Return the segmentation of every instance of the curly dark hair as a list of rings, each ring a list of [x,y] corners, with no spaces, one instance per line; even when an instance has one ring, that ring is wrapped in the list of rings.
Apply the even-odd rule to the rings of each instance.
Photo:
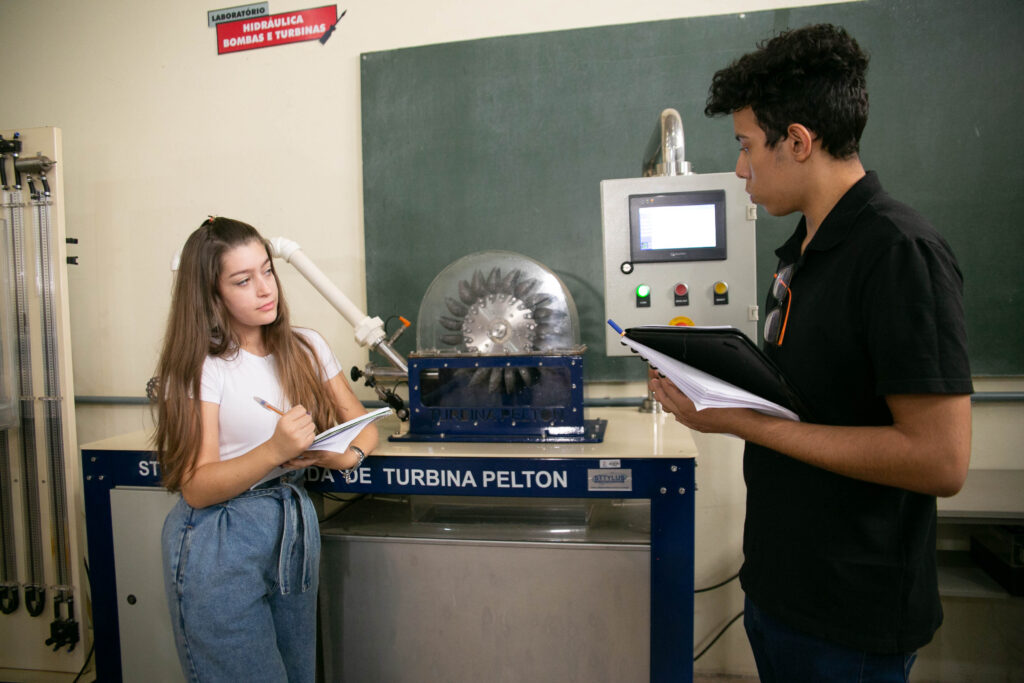
[[[867,120],[868,102],[866,75],[869,58],[843,28],[828,24],[819,24],[785,32],[758,44],[758,50],[747,54],[714,74],[705,108],[706,116],[730,114],[750,106],[771,147],[787,136],[786,129],[792,123],[800,123],[821,138],[822,148],[838,159],[846,159],[858,154],[859,141]]]

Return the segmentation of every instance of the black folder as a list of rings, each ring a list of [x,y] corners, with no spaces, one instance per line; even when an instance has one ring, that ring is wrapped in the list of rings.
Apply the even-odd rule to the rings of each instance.
[[[792,411],[805,421],[812,420],[812,415],[804,401],[773,362],[740,329],[728,327],[640,326],[626,329],[623,335],[637,342]]]

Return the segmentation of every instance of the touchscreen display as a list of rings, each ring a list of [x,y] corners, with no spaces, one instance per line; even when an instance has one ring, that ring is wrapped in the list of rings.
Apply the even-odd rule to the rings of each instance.
[[[640,233],[640,249],[645,250],[708,248],[717,246],[715,224],[715,207],[712,203],[699,205],[661,206],[640,207],[638,216]]]
[[[632,262],[724,260],[726,256],[725,229],[725,190],[702,191],[630,196],[630,229]]]

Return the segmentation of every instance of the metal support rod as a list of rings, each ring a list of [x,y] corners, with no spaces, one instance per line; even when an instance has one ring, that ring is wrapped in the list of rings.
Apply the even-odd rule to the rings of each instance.
[[[10,219],[13,278],[15,294],[16,332],[19,369],[21,472],[24,513],[24,529],[27,553],[27,574],[24,590],[26,608],[30,615],[37,616],[42,613],[45,597],[45,585],[42,543],[41,514],[39,497],[34,393],[32,375],[30,333],[22,199],[20,189],[7,193],[5,204],[9,211]]]
[[[8,432],[0,430],[0,542],[3,558],[0,567],[0,613],[9,614],[16,610],[19,604],[19,590],[17,572],[17,558],[13,520],[11,465],[9,455]]]
[[[44,409],[49,459],[49,487],[52,510],[51,529],[53,533],[57,583],[62,586],[71,583],[71,567],[68,555],[69,537],[63,425],[60,382],[58,336],[54,296],[55,288],[54,261],[56,256],[52,249],[52,239],[50,219],[50,200],[40,194],[34,202],[38,238],[37,249],[38,278],[40,290],[41,324],[44,371]]]

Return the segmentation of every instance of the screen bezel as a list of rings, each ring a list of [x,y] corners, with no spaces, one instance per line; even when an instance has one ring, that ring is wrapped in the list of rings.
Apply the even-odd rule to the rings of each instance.
[[[725,260],[727,256],[726,233],[726,194],[724,189],[629,195],[630,254],[632,263],[660,262]],[[715,246],[683,249],[640,249],[640,237],[639,208],[654,206],[694,206],[697,205],[715,205]]]

